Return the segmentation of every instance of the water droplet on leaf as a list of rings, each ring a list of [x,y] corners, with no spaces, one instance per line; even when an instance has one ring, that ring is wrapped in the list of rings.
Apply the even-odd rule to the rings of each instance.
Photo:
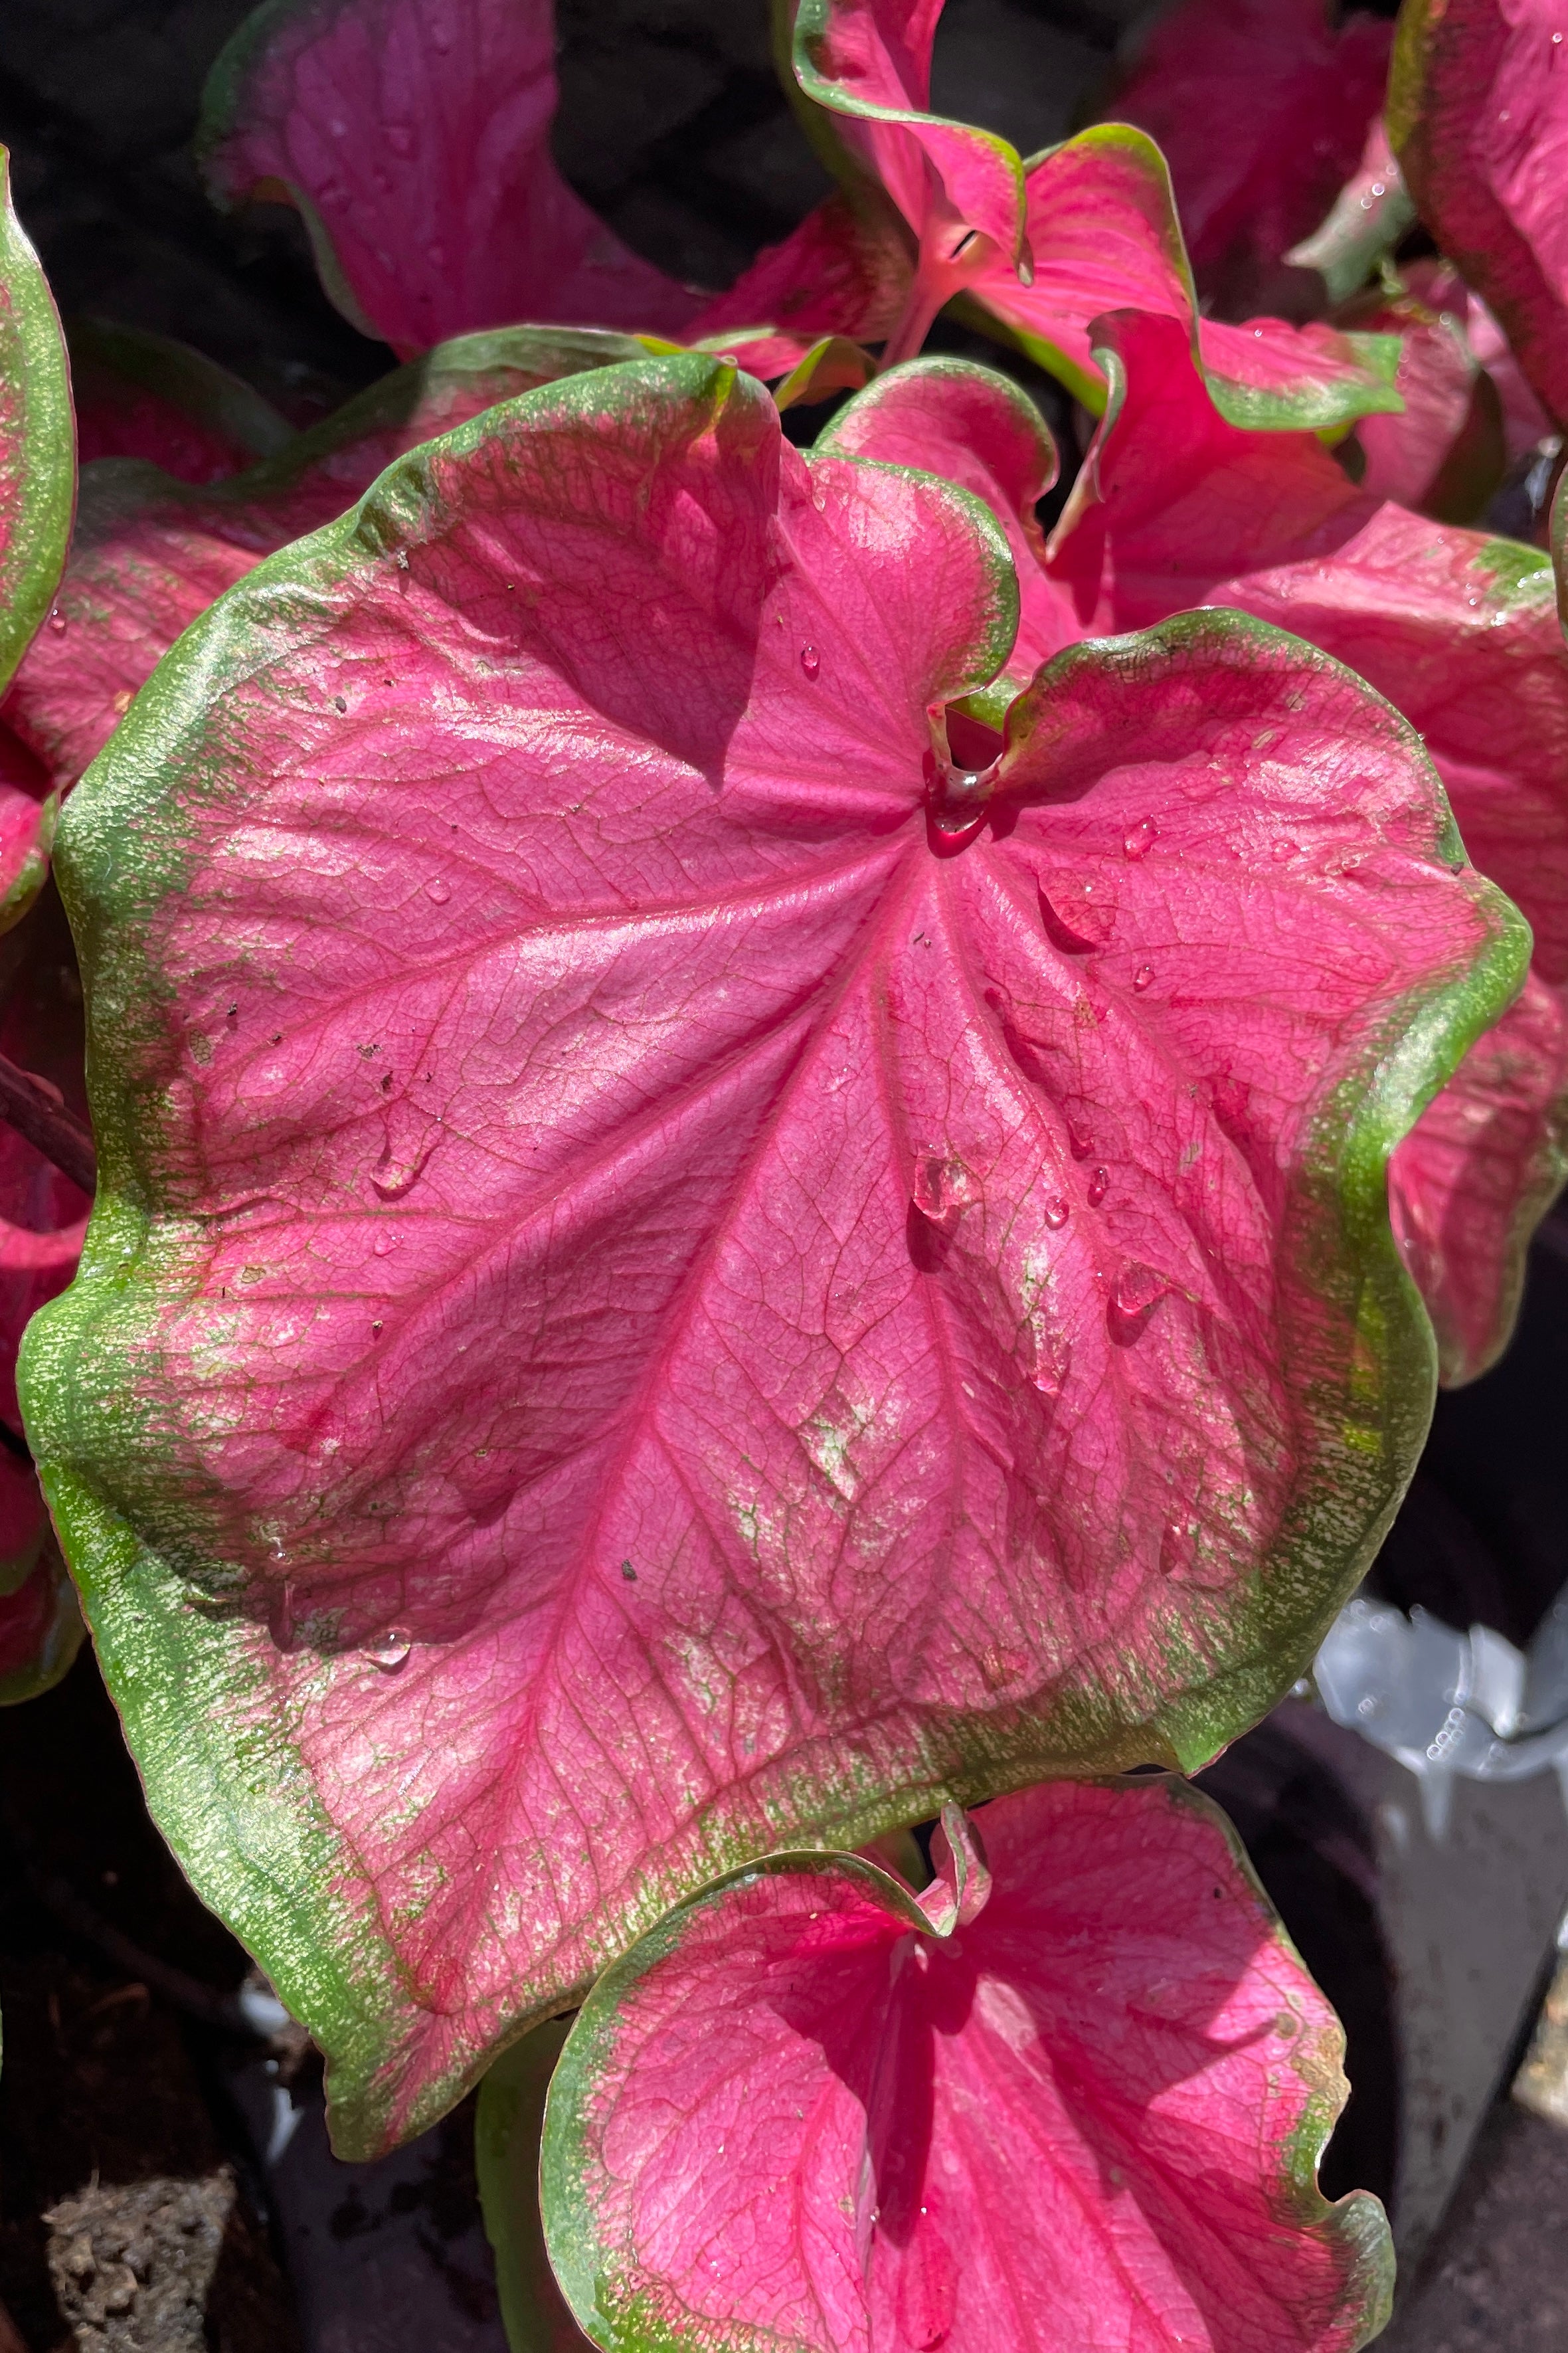
[[[1104,1166],[1097,1166],[1093,1171],[1088,1187],[1088,1199],[1090,1207],[1098,1207],[1103,1201],[1110,1187],[1110,1172]]]
[[[815,680],[820,672],[820,657],[815,645],[807,643],[801,647],[800,659],[802,669],[807,680]]]
[[[426,895],[436,905],[444,905],[450,900],[451,892],[449,884],[443,878],[437,877],[429,881],[426,887]]]
[[[394,1626],[364,1646],[362,1655],[381,1671],[390,1673],[397,1672],[406,1662],[412,1648],[412,1639],[405,1630]]]
[[[1137,1261],[1128,1261],[1120,1270],[1112,1291],[1112,1305],[1115,1315],[1125,1323],[1141,1322],[1172,1287],[1166,1278],[1146,1264]]]
[[[1065,1197],[1058,1195],[1047,1196],[1042,1206],[1042,1214],[1047,1226],[1053,1229],[1058,1229],[1066,1224],[1070,1213],[1070,1205]]]
[[[1132,987],[1135,991],[1140,993],[1147,989],[1154,979],[1154,969],[1152,965],[1144,964],[1138,968],[1132,978]]]
[[[68,627],[67,618],[57,604],[51,610],[48,618],[48,628],[55,635],[63,634]]]
[[[1158,838],[1160,829],[1156,821],[1152,818],[1144,818],[1129,828],[1123,838],[1124,855],[1129,860],[1136,862],[1146,856]]]

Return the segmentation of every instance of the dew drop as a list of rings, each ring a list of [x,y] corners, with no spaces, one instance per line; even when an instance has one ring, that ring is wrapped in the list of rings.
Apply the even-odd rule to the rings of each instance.
[[[393,153],[401,160],[410,160],[416,151],[416,136],[413,128],[405,124],[396,123],[386,126],[386,142]]]
[[[372,1246],[374,1255],[385,1256],[400,1246],[401,1237],[395,1233],[379,1231],[374,1236]]]
[[[450,885],[442,878],[437,877],[430,880],[426,886],[426,896],[437,905],[445,905],[451,898]]]
[[[1042,1212],[1046,1224],[1053,1230],[1060,1229],[1067,1222],[1070,1212],[1070,1205],[1064,1196],[1058,1195],[1047,1197],[1043,1204]]]
[[[1154,969],[1152,965],[1144,964],[1138,968],[1133,976],[1131,984],[1134,991],[1142,993],[1151,986],[1154,977]]]
[[[362,1655],[380,1670],[388,1673],[396,1672],[405,1662],[412,1650],[412,1638],[402,1627],[393,1627],[363,1646]]]
[[[1152,818],[1144,818],[1128,829],[1123,838],[1124,855],[1129,860],[1136,862],[1146,856],[1158,838],[1160,829],[1156,821]]]
[[[51,609],[48,618],[48,628],[55,635],[64,634],[68,626],[67,617],[57,605]]]
[[[1166,1279],[1146,1264],[1130,1261],[1120,1270],[1113,1290],[1113,1305],[1120,1315],[1129,1319],[1142,1316],[1172,1288]]]
[[[802,669],[807,680],[814,680],[818,676],[820,669],[820,657],[815,644],[807,643],[801,646],[800,659]]]
[[[1105,1198],[1110,1187],[1110,1171],[1103,1166],[1097,1166],[1092,1172],[1088,1187],[1088,1200],[1090,1208],[1098,1208]]]
[[[1094,1137],[1092,1132],[1086,1127],[1081,1127],[1068,1115],[1066,1120],[1069,1147],[1074,1158],[1080,1161],[1088,1158],[1094,1148]]]

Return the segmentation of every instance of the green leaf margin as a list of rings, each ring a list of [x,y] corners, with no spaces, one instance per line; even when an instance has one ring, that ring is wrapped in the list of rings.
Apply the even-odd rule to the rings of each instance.
[[[0,692],[9,681],[51,606],[68,551],[75,501],[75,427],[67,351],[58,312],[36,251],[22,228],[12,201],[9,153],[0,146],[0,403],[16,409],[17,451],[4,470],[16,481],[16,493],[0,492],[11,510],[9,535],[0,557]]]

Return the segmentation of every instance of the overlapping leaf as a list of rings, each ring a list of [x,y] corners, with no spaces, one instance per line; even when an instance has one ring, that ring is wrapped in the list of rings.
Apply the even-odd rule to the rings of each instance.
[[[1051,544],[1048,580],[1025,588],[1024,604],[1057,628],[1068,609],[1083,636],[1153,623],[1198,603],[1248,610],[1322,647],[1365,676],[1413,721],[1440,772],[1471,854],[1521,904],[1536,931],[1535,976],[1560,1003],[1568,973],[1568,668],[1553,615],[1550,567],[1539,552],[1432,522],[1362,495],[1312,436],[1248,434],[1228,427],[1205,397],[1180,329],[1168,320],[1127,314],[1098,324],[1113,388],[1104,424]],[[1471,1378],[1499,1354],[1510,1330],[1529,1235],[1565,1173],[1565,1071],[1535,999],[1520,1007],[1464,1072],[1465,1094],[1426,1113],[1424,1141],[1400,1148],[1394,1171],[1400,1221],[1438,1327],[1447,1378]],[[844,410],[832,429],[870,456],[881,455],[878,410],[897,396],[900,434],[886,454],[948,467],[955,441],[971,448],[970,465],[1015,427],[1013,397],[979,370],[960,403],[945,372],[924,363],[898,372]],[[1476,1145],[1472,1193],[1458,1147],[1467,1136]],[[963,478],[1000,505],[1005,495],[973,472]]]
[[[0,691],[49,611],[70,540],[75,480],[74,436],[68,366],[58,315],[35,253],[11,206],[8,156],[0,147]],[[36,765],[0,722],[0,932],[24,914],[44,877],[56,809]]]
[[[1394,2259],[1381,2207],[1361,2190],[1330,2207],[1316,2189],[1315,2165],[1345,2094],[1339,2025],[1291,1949],[1219,1813],[1181,1783],[1050,1784],[994,1802],[979,1815],[990,1872],[971,1853],[966,1885],[942,1832],[934,1841],[943,1872],[922,1897],[851,1854],[782,1854],[695,1894],[605,1975],[573,2027],[549,2094],[540,2175],[551,2256],[582,2326],[609,2353],[672,2353],[691,2343],[771,2345],[795,2353],[1079,2353],[1089,2345],[1137,2347],[1139,2353],[1355,2353],[1386,2321]],[[509,2218],[491,2196],[489,2224],[506,2247]]]
[[[1367,13],[1339,16],[1329,0],[1184,0],[1157,16],[1107,111],[1150,133],[1169,163],[1186,242],[1199,287],[1230,317],[1241,317],[1279,299],[1286,289],[1286,252],[1316,227],[1360,156],[1383,100],[1393,27]]]
[[[327,292],[352,322],[408,356],[459,333],[532,322],[678,332],[701,308],[701,300],[632,253],[564,184],[548,143],[556,100],[553,0],[268,0],[235,34],[208,79],[198,145],[210,193],[226,209],[260,196],[289,201],[302,212]]]
[[[191,346],[154,332],[91,318],[74,320],[68,330],[79,457],[84,462],[109,456],[144,459],[182,481],[202,484],[223,479],[283,449],[293,437],[290,426],[252,387]]]
[[[1400,404],[1391,382],[1398,349],[1392,341],[1264,320],[1239,328],[1201,319],[1164,160],[1146,135],[1121,125],[1099,126],[1025,164],[1004,141],[928,114],[930,60],[942,0],[910,9],[900,0],[790,0],[795,69],[804,92],[837,128],[839,157],[853,187],[869,176],[899,206],[919,243],[920,260],[903,318],[889,338],[887,356],[896,361],[918,351],[934,311],[960,293],[980,321],[1000,327],[1093,409],[1103,405],[1103,379],[1092,358],[1089,323],[1102,311],[1132,305],[1174,316],[1189,330],[1215,400],[1228,417],[1254,426],[1325,427]]]
[[[1421,217],[1443,250],[1495,311],[1535,392],[1560,427],[1568,419],[1568,220],[1562,200],[1563,163],[1568,144],[1568,28],[1552,0],[1406,0],[1400,16],[1388,94],[1387,128]]]
[[[460,337],[382,380],[322,424],[293,438],[283,454],[221,484],[195,490],[149,465],[93,467],[84,473],[78,530],[51,622],[25,661],[5,710],[5,718],[47,782],[68,789],[107,740],[160,659],[198,613],[268,554],[347,510],[394,458],[495,402],[580,369],[619,362],[643,350],[636,339],[585,331],[516,330],[507,333]]]
[[[16,1353],[23,1331],[34,1310],[63,1289],[75,1271],[90,1201],[8,1123],[0,1120],[0,1704],[29,1696],[64,1673],[80,1641],[81,1628],[22,1433],[16,1388]],[[50,892],[23,928],[0,942],[0,1055],[42,1080],[78,1117],[85,1114],[80,992],[69,935],[58,902]]]
[[[427,2119],[508,2040],[711,1872],[805,1833],[854,1842],[939,1803],[1060,1770],[1208,1756],[1290,1680],[1379,1539],[1426,1428],[1434,1367],[1382,1207],[1384,1156],[1519,983],[1526,944],[1511,910],[1465,865],[1431,772],[1404,723],[1340,667],[1259,626],[1214,615],[1058,657],[1016,708],[993,776],[949,767],[939,713],[1005,659],[1016,608],[1007,545],[979,502],[926,475],[791,449],[755,384],[695,354],[588,374],[495,409],[394,466],[353,516],[261,567],[188,633],[66,812],[65,886],[86,955],[101,1189],[80,1277],[33,1325],[23,1355],[27,1424],[156,1812],[188,1869],[331,2052],[342,2144],[361,2149]]]

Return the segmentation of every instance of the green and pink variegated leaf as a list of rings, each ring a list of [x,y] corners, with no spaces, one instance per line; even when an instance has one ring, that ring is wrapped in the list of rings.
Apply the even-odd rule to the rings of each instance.
[[[1201,318],[1164,159],[1145,134],[1122,125],[1099,125],[1025,164],[1005,142],[926,114],[931,50],[942,0],[925,0],[913,11],[893,0],[786,0],[795,70],[803,91],[839,136],[827,146],[855,189],[869,176],[899,207],[919,244],[919,261],[902,318],[887,341],[889,362],[913,355],[937,310],[957,296],[974,321],[1016,343],[1094,410],[1104,405],[1104,381],[1092,357],[1089,325],[1100,313],[1128,305],[1163,312],[1186,325],[1215,401],[1228,417],[1254,426],[1329,427],[1401,403],[1391,383],[1398,350],[1394,340],[1256,319],[1242,329]],[[985,169],[960,167],[984,154]]]
[[[1467,292],[1450,264],[1425,259],[1405,272],[1403,292],[1390,296],[1364,296],[1356,308],[1363,325],[1400,335],[1400,360],[1395,380],[1405,403],[1404,414],[1366,417],[1355,427],[1363,461],[1358,485],[1364,494],[1463,524],[1476,522],[1502,481],[1508,459],[1507,429],[1499,390],[1479,360],[1466,331]]]
[[[500,406],[395,463],[350,517],[270,559],[187,632],[66,811],[62,882],[85,953],[100,1187],[80,1276],[29,1330],[22,1385],[30,1438],[157,1816],[189,1871],[330,2053],[340,2144],[362,2151],[419,2126],[684,1894],[785,1839],[844,1842],[1041,1774],[1206,1758],[1288,1685],[1380,1540],[1427,1425],[1436,1363],[1384,1206],[1385,1157],[1521,981],[1529,941],[1514,912],[1466,863],[1433,774],[1405,723],[1341,666],[1259,624],[1209,613],[1057,657],[1017,705],[989,776],[952,764],[942,711],[1005,664],[1018,613],[1008,543],[981,501],[923,473],[791,448],[755,382],[695,353],[589,373]]]
[[[580,2324],[606,2353],[675,2353],[695,2344],[825,2353],[1076,2353],[1095,2345],[1143,2353],[1356,2353],[1387,2320],[1394,2258],[1382,2207],[1363,2190],[1330,2206],[1316,2187],[1316,2164],[1346,2092],[1339,2024],[1291,1948],[1218,1810],[1179,1781],[1047,1784],[985,1806],[971,1826],[952,1809],[932,1841],[940,1875],[922,1896],[852,1854],[784,1853],[721,1880],[682,1904],[604,1976],[573,2026],[548,2095],[540,2178],[550,2254]],[[497,2210],[492,2191],[489,2225],[501,2243],[531,2221]]]
[[[1169,164],[1184,236],[1199,287],[1228,317],[1242,317],[1281,297],[1288,282],[1287,251],[1317,226],[1357,162],[1382,103],[1392,34],[1389,24],[1364,13],[1340,17],[1331,0],[1183,0],[1156,17],[1104,111],[1147,132]]]
[[[1553,0],[1405,0],[1399,20],[1388,91],[1387,125],[1412,197],[1439,247],[1496,313],[1534,391],[1559,426],[1568,421],[1568,214],[1562,194],[1568,135],[1568,26]]]
[[[395,458],[497,402],[574,372],[641,355],[645,346],[634,338],[588,331],[521,330],[458,338],[377,383],[321,424],[292,438],[284,453],[223,483],[195,490],[149,465],[91,467],[83,473],[77,533],[50,627],[35,641],[4,711],[23,758],[32,756],[47,786],[68,789],[103,745],[163,655],[198,614],[266,555],[346,511]]]
[[[27,647],[48,616],[70,540],[75,492],[75,445],[68,370],[58,314],[35,251],[19,226],[11,200],[8,155],[0,146],[0,693],[4,691]],[[37,764],[0,720],[0,933],[25,914],[47,872],[57,808]]]
[[[701,309],[701,300],[630,251],[563,182],[551,155],[550,131],[556,105],[553,0],[268,0],[236,33],[212,69],[197,146],[210,194],[225,210],[261,196],[296,205],[305,220],[325,290],[350,322],[407,356],[458,334],[535,322],[677,333]]]
[[[294,437],[290,424],[247,383],[187,344],[152,332],[93,318],[73,319],[68,330],[80,461],[118,456],[146,459],[179,480],[201,485],[223,479],[281,451]]]

